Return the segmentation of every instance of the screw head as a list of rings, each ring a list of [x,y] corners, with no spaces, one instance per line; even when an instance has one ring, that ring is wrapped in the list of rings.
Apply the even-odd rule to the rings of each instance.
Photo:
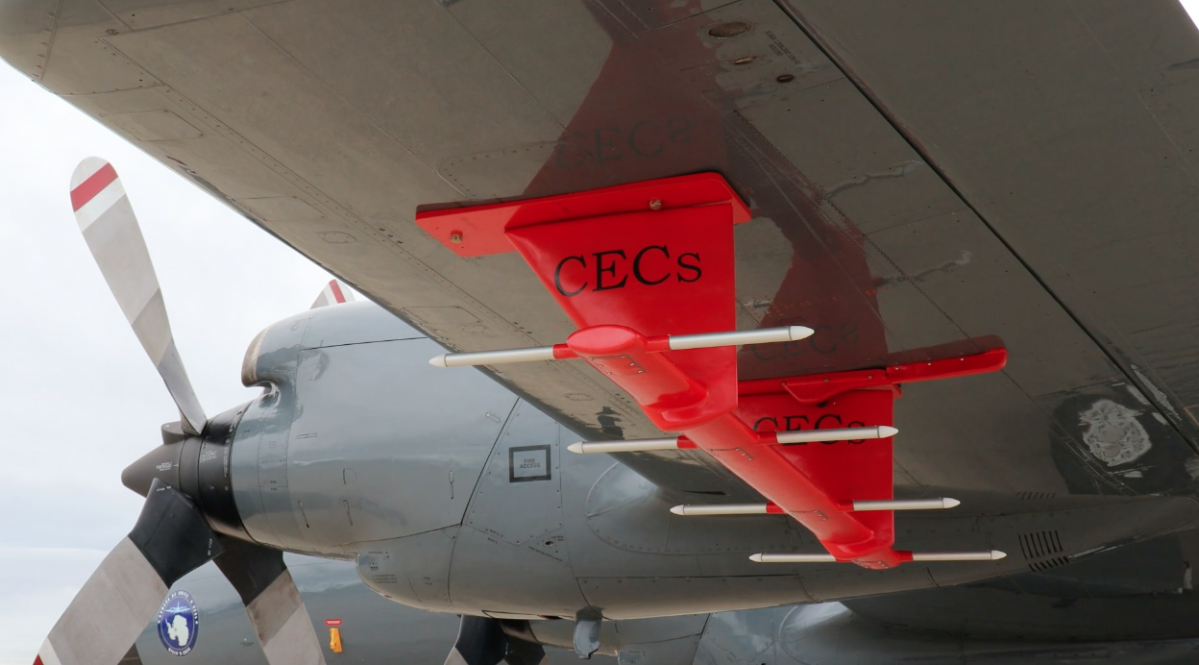
[[[461,244],[463,241],[463,233],[460,231],[451,231],[449,238],[451,243],[456,244]]]
[[[663,204],[660,199],[651,199],[648,203],[650,209],[656,211],[662,209]]]
[[[716,38],[731,38],[742,34],[752,29],[752,25],[748,23],[739,21],[735,21],[717,25],[708,30],[709,35]]]

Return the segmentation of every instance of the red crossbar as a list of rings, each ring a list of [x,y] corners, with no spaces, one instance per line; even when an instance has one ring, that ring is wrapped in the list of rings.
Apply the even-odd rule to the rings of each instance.
[[[707,407],[709,394],[704,386],[679,368],[666,353],[647,350],[647,338],[636,331],[618,326],[593,326],[572,334],[566,342],[572,351],[627,392],[660,429],[680,432],[813,532],[838,559],[853,560],[864,554],[876,555],[881,550],[889,550],[891,542],[863,523],[858,515],[840,510],[838,497],[829,496],[818,482],[789,463],[785,449],[770,439],[763,441],[753,429],[730,411],[713,415]]]

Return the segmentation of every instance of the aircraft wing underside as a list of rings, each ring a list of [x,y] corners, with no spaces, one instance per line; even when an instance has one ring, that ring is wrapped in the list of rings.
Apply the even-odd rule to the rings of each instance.
[[[936,360],[1006,346],[1010,359],[1005,372],[911,387],[896,404],[895,480],[901,484],[1019,491],[1147,493],[1188,488],[1199,473],[1199,428],[1189,407],[1199,405],[1194,210],[1199,200],[1193,149],[1199,146],[1199,35],[1176,2],[819,2],[815,0],[667,2],[655,0],[440,2],[241,0],[225,5],[137,0],[46,3],[29,0],[0,7],[0,55],[451,349],[470,351],[546,345],[563,341],[575,328],[515,253],[460,259],[412,222],[418,206],[547,196],[703,171],[721,172],[748,204],[755,220],[736,228],[737,328],[803,325],[817,330],[809,340],[740,351],[740,377],[749,380]],[[661,436],[625,393],[579,361],[500,366],[494,375],[594,439]],[[700,452],[629,454],[629,465],[671,489],[752,498],[754,492]]]

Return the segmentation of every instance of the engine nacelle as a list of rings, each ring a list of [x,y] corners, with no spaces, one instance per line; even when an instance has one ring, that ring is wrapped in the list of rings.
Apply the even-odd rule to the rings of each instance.
[[[445,350],[407,324],[371,302],[361,302],[309,310],[268,327],[252,341],[243,364],[243,383],[264,388],[262,396],[210,419],[203,436],[188,436],[175,424],[164,426],[164,444],[125,470],[125,485],[144,495],[157,476],[198,502],[216,530],[283,549],[353,560],[359,543],[398,538],[460,524],[480,475],[502,429],[518,401],[512,393],[478,371],[448,372],[431,367],[427,360]],[[532,409],[529,415],[547,421],[556,444],[559,425]]]
[[[358,552],[349,544],[401,537],[461,523],[472,491],[503,425],[518,400],[514,395],[479,372],[448,373],[429,366],[428,359],[444,350],[409,325],[369,302],[312,310],[270,326],[253,341],[243,366],[243,383],[263,386],[266,392],[247,406],[233,437],[231,464],[233,494],[244,528],[255,540],[292,550],[350,559]]]

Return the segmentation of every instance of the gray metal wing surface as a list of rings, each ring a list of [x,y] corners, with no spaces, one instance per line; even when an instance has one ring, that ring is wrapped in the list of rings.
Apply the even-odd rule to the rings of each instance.
[[[1193,212],[1199,200],[1193,149],[1199,144],[1199,35],[1177,2],[818,2],[807,0],[671,3],[655,0],[436,2],[242,0],[234,4],[23,0],[0,7],[0,56],[452,349],[480,350],[560,343],[573,327],[515,254],[459,259],[412,223],[417,206],[551,195],[697,171],[721,171],[750,205],[756,219],[737,230],[739,328],[802,324],[818,330],[810,341],[768,354],[741,353],[741,378],[773,377],[933,359],[1005,344],[1011,359],[1004,373],[910,388],[897,406],[896,472],[899,483],[1004,490],[1143,493],[1189,488],[1197,471],[1199,369]],[[504,368],[494,375],[593,438],[651,437],[658,433],[624,394],[578,363],[538,363]],[[696,471],[673,489],[736,494],[746,490],[699,456],[675,452],[684,467],[656,455],[632,463],[667,484],[674,468]]]

